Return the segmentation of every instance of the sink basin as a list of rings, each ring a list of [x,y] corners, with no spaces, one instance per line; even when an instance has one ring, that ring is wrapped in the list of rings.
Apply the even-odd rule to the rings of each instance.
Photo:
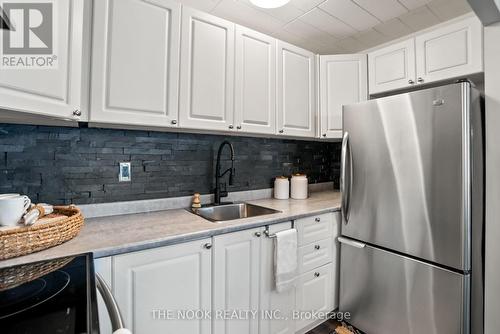
[[[246,203],[232,203],[230,204],[224,204],[216,206],[213,205],[200,208],[192,208],[191,212],[208,220],[212,222],[221,222],[243,218],[253,217],[258,216],[272,214],[282,212],[280,211],[264,207]]]

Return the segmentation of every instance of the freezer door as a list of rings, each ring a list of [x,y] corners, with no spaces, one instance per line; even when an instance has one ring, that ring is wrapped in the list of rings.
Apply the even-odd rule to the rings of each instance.
[[[459,333],[469,333],[468,317],[463,315],[468,313],[467,293],[469,276],[463,275],[370,246],[359,247],[359,243],[352,245],[341,241],[340,302],[339,311],[350,312],[351,318],[350,323],[366,333],[373,334],[385,334],[390,333],[411,334],[424,333],[428,334]]]
[[[469,243],[470,216],[468,211],[470,190],[469,183],[469,110],[468,106],[469,84],[462,83],[393,96],[344,107],[344,139],[342,156],[343,214],[342,235],[461,270],[470,270]]]

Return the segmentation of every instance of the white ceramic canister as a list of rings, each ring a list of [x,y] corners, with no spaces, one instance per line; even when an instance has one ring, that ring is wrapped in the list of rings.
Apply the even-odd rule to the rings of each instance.
[[[304,174],[293,174],[291,180],[291,198],[296,199],[307,199],[308,197],[308,180],[306,175]]]
[[[279,176],[275,178],[274,187],[274,198],[277,199],[289,199],[290,187],[290,183],[288,178],[284,176]]]

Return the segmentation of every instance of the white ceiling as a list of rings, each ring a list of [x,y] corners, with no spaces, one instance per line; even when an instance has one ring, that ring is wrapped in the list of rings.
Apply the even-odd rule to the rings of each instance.
[[[292,0],[285,6],[275,9],[261,9],[251,4],[249,0],[177,0],[186,5],[199,9],[248,27],[310,50],[320,54],[350,53],[364,50],[467,13],[472,10],[465,0]]]

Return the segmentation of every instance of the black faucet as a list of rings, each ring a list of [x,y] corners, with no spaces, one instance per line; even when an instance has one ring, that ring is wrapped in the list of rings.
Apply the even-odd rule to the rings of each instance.
[[[235,172],[234,165],[234,149],[232,144],[226,140],[221,143],[219,147],[217,157],[215,176],[215,189],[214,193],[215,197],[214,202],[215,205],[221,205],[220,201],[221,197],[227,197],[228,195],[226,184],[220,182],[220,178],[229,172],[230,173],[229,178],[229,185],[233,185]],[[231,158],[231,167],[223,172],[221,174],[221,169],[220,160],[222,151],[225,145],[229,146],[231,153],[230,160]]]

